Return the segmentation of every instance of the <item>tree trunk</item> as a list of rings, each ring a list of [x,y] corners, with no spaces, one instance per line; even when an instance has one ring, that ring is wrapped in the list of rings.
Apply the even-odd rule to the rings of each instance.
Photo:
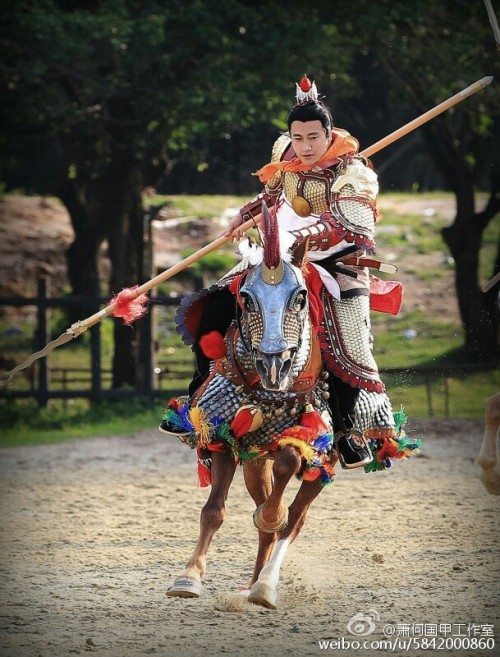
[[[122,154],[122,157],[113,157],[113,167],[108,176],[105,202],[108,215],[108,226],[109,254],[112,265],[112,272],[110,282],[110,292],[115,295],[124,288],[131,287],[142,282],[143,272],[143,214],[141,204],[141,178],[140,171],[133,159]],[[141,327],[140,319],[131,326],[125,326],[122,319],[114,319],[114,344],[112,384],[115,389],[124,386],[136,387],[141,382],[140,365],[137,354]]]
[[[457,213],[454,223],[442,231],[443,238],[448,246],[455,261],[456,272],[455,283],[458,303],[465,336],[464,350],[467,355],[483,361],[492,362],[498,355],[496,316],[479,285],[479,256],[483,231],[489,220],[483,213],[475,213],[474,208],[474,192],[470,176],[463,175],[456,192],[457,206]]]
[[[88,195],[89,190],[83,189],[78,190],[75,181],[67,180],[63,188],[57,193],[68,210],[75,235],[75,239],[66,251],[66,256],[68,275],[73,295],[92,296],[99,288],[98,261],[98,252],[103,239],[103,230],[97,216],[93,211],[93,205]],[[70,323],[75,322],[96,311],[93,303],[82,303],[76,306],[71,306],[68,313]]]

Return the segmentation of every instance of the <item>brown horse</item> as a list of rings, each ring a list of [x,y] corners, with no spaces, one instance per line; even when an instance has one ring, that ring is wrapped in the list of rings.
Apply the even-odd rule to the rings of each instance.
[[[230,289],[236,295],[241,311],[215,350],[212,346],[204,352],[213,361],[210,373],[188,404],[172,399],[161,426],[162,430],[175,435],[198,451],[200,482],[213,484],[208,499],[201,512],[200,535],[195,549],[184,570],[168,591],[169,596],[199,597],[206,568],[206,557],[212,538],[223,522],[227,495],[238,463],[242,463],[246,486],[256,505],[254,523],[259,533],[258,550],[248,594],[248,601],[271,608],[275,608],[280,569],[288,547],[301,531],[311,504],[326,484],[331,482],[338,453],[334,447],[332,420],[328,403],[328,373],[323,370],[320,344],[309,313],[309,295],[304,276],[304,255],[308,244],[303,242],[292,254],[285,244],[286,236],[280,237],[275,216],[270,214],[264,204],[262,228],[263,248],[247,242],[244,263],[233,270]],[[365,469],[375,470],[390,467],[391,458],[404,458],[420,446],[418,441],[412,444],[404,435],[372,427],[372,421],[386,425],[388,397],[361,388],[355,411],[355,427],[362,432],[371,432],[371,449],[376,458]],[[289,509],[284,502],[284,490],[294,474],[303,480]]]
[[[481,476],[482,481],[487,490],[493,494],[500,494],[500,393],[497,393],[487,401],[485,412],[485,428],[483,441],[478,458],[478,463],[482,469]]]
[[[275,219],[265,210],[263,226],[264,248],[253,247],[253,257],[258,263],[248,269],[238,292],[242,308],[241,321],[231,326],[225,338],[226,354],[217,361],[209,377],[186,409],[193,429],[182,438],[188,442],[195,440],[203,464],[210,461],[211,490],[207,501],[201,512],[200,533],[196,547],[184,570],[168,591],[169,596],[196,597],[200,595],[206,568],[206,557],[212,538],[223,522],[227,495],[239,461],[243,462],[244,481],[256,507],[254,520],[259,536],[258,550],[248,594],[248,601],[275,609],[280,568],[288,546],[296,538],[304,524],[309,507],[331,477],[336,454],[333,449],[332,426],[327,404],[328,393],[317,339],[314,335],[309,317],[307,291],[301,267],[306,245],[292,259],[281,256]],[[283,496],[287,484],[295,474],[304,478],[290,508],[285,507]],[[220,420],[231,428],[235,441],[223,444],[220,437]],[[256,458],[247,458],[249,451]]]

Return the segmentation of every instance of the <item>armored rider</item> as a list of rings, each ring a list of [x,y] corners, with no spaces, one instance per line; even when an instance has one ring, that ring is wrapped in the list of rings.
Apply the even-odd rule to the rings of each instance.
[[[296,244],[307,240],[307,254],[310,265],[307,280],[311,307],[320,343],[324,365],[329,374],[330,407],[332,412],[337,449],[342,467],[353,468],[366,465],[373,458],[366,441],[372,438],[390,438],[395,434],[392,409],[373,356],[370,317],[370,288],[376,280],[365,265],[378,265],[371,257],[375,250],[374,229],[379,215],[376,205],[378,182],[370,162],[358,154],[358,141],[347,132],[334,126],[330,110],[318,97],[317,86],[304,76],[296,88],[296,103],[288,115],[288,133],[281,135],[273,145],[271,161],[256,173],[264,186],[261,193],[239,210],[223,234],[235,238],[244,236],[238,229],[245,221],[260,215],[263,202],[277,214],[279,226],[294,235]],[[197,338],[215,328],[223,334],[234,317],[235,307],[227,288],[231,279],[230,274],[219,282],[217,291],[204,306]],[[195,341],[194,349],[197,356],[197,372],[190,389],[192,395],[208,374],[210,364]],[[388,308],[394,313],[400,308],[400,287],[393,287],[385,300],[381,297],[375,302],[372,293],[372,307]]]

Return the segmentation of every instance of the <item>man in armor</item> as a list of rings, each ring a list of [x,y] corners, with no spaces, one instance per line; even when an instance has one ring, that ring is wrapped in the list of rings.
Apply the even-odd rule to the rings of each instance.
[[[237,213],[223,234],[234,239],[243,237],[243,231],[238,229],[246,220],[258,218],[263,202],[277,214],[279,226],[293,235],[297,244],[306,241],[310,273],[307,278],[311,305],[316,308],[316,323],[324,364],[329,374],[330,407],[332,412],[337,449],[342,467],[349,468],[363,466],[372,460],[366,440],[394,436],[394,421],[391,406],[372,354],[370,315],[370,275],[364,261],[374,252],[374,227],[379,215],[376,206],[378,183],[370,162],[358,154],[358,142],[344,130],[334,127],[330,111],[318,98],[316,86],[305,76],[297,86],[296,103],[288,115],[289,132],[279,137],[273,146],[271,161],[256,173],[264,186],[263,191]],[[227,288],[231,277],[220,280],[217,292],[205,304],[196,338],[215,329],[224,334],[234,316],[234,302]],[[194,349],[197,357],[197,373],[189,390],[192,395],[208,374],[209,362],[195,341]]]

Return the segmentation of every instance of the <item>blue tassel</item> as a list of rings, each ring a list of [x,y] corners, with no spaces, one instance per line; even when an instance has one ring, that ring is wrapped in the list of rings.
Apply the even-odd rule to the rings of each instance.
[[[311,445],[319,452],[328,452],[333,442],[333,437],[331,433],[326,433],[319,436]]]

